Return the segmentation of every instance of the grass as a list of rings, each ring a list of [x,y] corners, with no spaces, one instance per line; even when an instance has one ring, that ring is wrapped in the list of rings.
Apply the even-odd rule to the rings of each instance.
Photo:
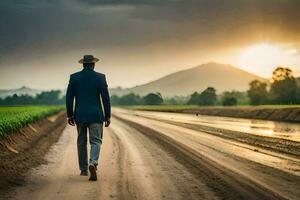
[[[61,106],[19,106],[17,107],[0,107],[0,138],[11,132],[12,132],[16,131],[30,123],[36,122],[38,120],[43,118],[54,114],[57,113],[63,109],[63,107]]]
[[[126,106],[126,108],[131,109],[139,110],[154,111],[169,111],[173,112],[185,110],[189,110],[205,108],[216,109],[216,108],[235,109],[241,108],[245,109],[258,108],[264,109],[262,108],[274,109],[293,108],[300,108],[300,105],[268,105],[252,106],[248,105],[228,106],[207,106],[187,105],[138,105],[136,106]]]

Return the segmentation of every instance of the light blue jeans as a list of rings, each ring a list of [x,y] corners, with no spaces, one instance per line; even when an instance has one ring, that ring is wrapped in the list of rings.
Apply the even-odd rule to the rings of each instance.
[[[100,151],[100,148],[102,143],[103,133],[103,124],[101,123],[92,123],[88,124],[77,124],[77,130],[78,134],[77,141],[77,147],[78,153],[79,167],[81,171],[87,171],[88,169],[88,164],[87,145],[87,128],[89,131],[90,153],[90,157],[89,162],[90,163],[94,164],[97,168]]]

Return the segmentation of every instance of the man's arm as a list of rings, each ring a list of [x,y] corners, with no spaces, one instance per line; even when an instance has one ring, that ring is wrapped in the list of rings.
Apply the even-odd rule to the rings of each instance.
[[[111,109],[110,98],[108,90],[108,87],[105,76],[104,75],[103,84],[102,82],[101,96],[103,104],[105,117],[106,125],[107,126],[109,126],[111,115]]]
[[[74,100],[75,94],[74,89],[74,85],[71,77],[70,77],[68,86],[66,94],[66,105],[68,121],[69,124],[74,126],[75,125],[74,118],[74,110],[73,112]]]

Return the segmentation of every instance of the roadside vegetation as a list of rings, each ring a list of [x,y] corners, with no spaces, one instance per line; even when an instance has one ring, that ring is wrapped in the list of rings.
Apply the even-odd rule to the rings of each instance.
[[[63,107],[61,106],[24,106],[20,107],[0,107],[0,138],[1,138],[7,134],[16,131],[30,123],[36,122],[40,119],[54,114],[57,113],[63,109]]]

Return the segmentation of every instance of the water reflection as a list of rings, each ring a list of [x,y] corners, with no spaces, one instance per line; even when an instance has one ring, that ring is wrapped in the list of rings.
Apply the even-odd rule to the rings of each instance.
[[[154,117],[157,119],[164,119],[171,120],[179,122],[187,123],[196,124],[220,128],[237,131],[266,136],[282,138],[296,141],[300,141],[300,125],[295,123],[278,122],[263,120],[244,119],[240,118],[222,117],[211,116],[201,115],[188,114],[174,113],[170,113],[152,112],[146,111],[148,112],[139,112],[145,116]]]
[[[231,130],[235,130],[249,133],[267,136],[283,138],[292,140],[296,141],[300,141],[300,125],[295,123],[276,122],[272,121],[262,120],[252,120],[236,118],[232,118],[228,119],[228,117],[217,117],[203,116],[199,116],[197,117],[201,120],[199,121],[206,121],[206,120],[210,121],[210,124],[221,128],[226,128]]]

